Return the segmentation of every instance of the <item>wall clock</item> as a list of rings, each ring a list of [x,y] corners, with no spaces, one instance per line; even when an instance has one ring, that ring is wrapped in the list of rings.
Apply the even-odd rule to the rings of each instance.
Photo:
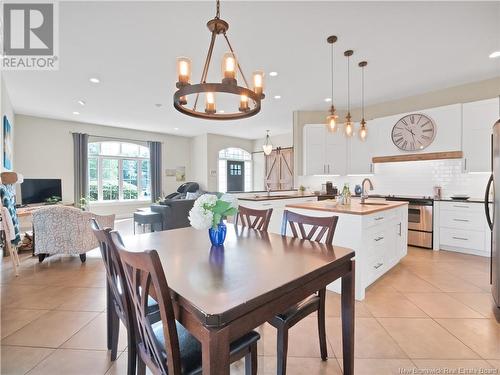
[[[417,151],[422,150],[429,146],[434,140],[437,130],[436,125],[431,118],[423,114],[416,113],[407,115],[400,119],[394,126],[392,130],[391,137],[394,145],[403,151]]]

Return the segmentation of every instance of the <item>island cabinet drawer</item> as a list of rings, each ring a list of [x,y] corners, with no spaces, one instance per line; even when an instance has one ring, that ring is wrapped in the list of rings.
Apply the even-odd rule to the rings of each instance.
[[[467,212],[476,213],[484,213],[484,207],[482,203],[476,203],[457,201],[447,202],[449,201],[440,201],[440,210],[443,211]]]
[[[440,226],[444,227],[462,229],[469,230],[473,230],[484,231],[485,223],[484,213],[480,212],[453,210],[442,210],[440,213]]]
[[[366,275],[366,287],[372,283],[377,279],[384,273],[387,268],[385,258],[383,255],[379,255],[370,259],[367,264]]]
[[[369,215],[363,217],[363,227],[368,228],[376,225],[385,224],[391,219],[395,217],[396,215],[395,210],[391,210],[387,211],[384,211]]]
[[[440,244],[445,245],[464,248],[477,250],[484,251],[485,243],[485,231],[477,231],[458,229],[448,228],[444,228],[440,228]]]
[[[388,234],[387,230],[383,228],[374,227],[370,229],[372,230],[368,230],[365,238],[366,248],[366,255],[368,259],[372,259],[380,256],[385,253],[387,248]]]

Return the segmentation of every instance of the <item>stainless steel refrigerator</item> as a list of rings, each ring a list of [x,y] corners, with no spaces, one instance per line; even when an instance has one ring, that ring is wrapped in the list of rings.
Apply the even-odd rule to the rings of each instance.
[[[485,195],[485,209],[486,217],[492,233],[490,273],[493,297],[497,306],[500,307],[500,119],[493,125],[492,144],[492,172],[487,185]],[[493,192],[493,198],[490,197],[490,192]]]

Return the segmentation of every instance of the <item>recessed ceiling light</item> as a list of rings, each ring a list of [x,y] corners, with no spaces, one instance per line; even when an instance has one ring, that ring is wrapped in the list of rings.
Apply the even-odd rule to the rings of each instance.
[[[275,94],[274,99],[281,99],[281,96],[280,95],[276,95]]]
[[[73,111],[73,114],[76,115],[80,115],[80,112],[76,111]]]
[[[82,106],[85,106],[86,104],[87,103],[83,100],[78,100],[77,103]]]
[[[329,98],[325,98],[324,101],[327,102],[331,102],[332,100],[332,99],[328,97]]]
[[[91,77],[89,80],[90,82],[96,84],[100,83],[100,79],[95,77]]]
[[[179,130],[179,128],[175,127],[174,130]]]
[[[500,51],[496,51],[492,52],[489,56],[489,58],[495,58],[500,57]]]
[[[278,72],[274,71],[273,71],[269,73],[269,76],[274,77],[278,76]]]

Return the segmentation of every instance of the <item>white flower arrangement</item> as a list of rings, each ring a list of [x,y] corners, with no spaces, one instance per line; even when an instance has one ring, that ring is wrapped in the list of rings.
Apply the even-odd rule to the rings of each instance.
[[[215,229],[222,219],[236,214],[238,205],[236,197],[230,194],[225,194],[217,193],[217,195],[211,194],[205,194],[196,199],[192,208],[189,213],[189,219],[192,226],[197,229],[202,230],[208,229],[211,227]]]

